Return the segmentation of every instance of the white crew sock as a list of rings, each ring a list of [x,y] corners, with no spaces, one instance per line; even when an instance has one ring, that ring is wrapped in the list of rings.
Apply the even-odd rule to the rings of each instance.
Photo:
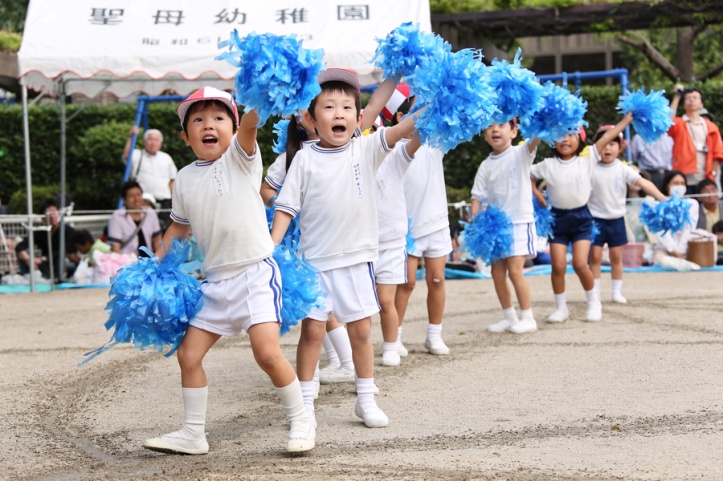
[[[392,352],[396,353],[398,352],[397,347],[397,342],[390,342],[392,343],[387,342],[383,342],[382,349],[382,351],[383,355],[388,352]]]
[[[442,328],[442,324],[434,324],[428,323],[427,326],[427,338],[431,340],[440,339],[441,337]]]
[[[555,298],[556,306],[557,309],[567,309],[566,300],[566,295],[564,292],[560,294],[555,294]]]
[[[595,278],[594,281],[594,288],[597,292],[597,297],[600,298],[600,291],[601,279],[599,278]],[[613,280],[613,284],[614,286],[614,282]]]
[[[598,293],[595,288],[592,289],[588,291],[584,291],[587,299],[588,304],[592,304],[596,302],[600,303],[599,302],[599,298]]]
[[[503,309],[504,319],[510,322],[515,323],[519,321],[516,314],[514,307],[509,307],[511,308]]]
[[[303,399],[304,407],[307,415],[309,419],[312,423],[315,422],[314,396],[315,392],[315,383],[312,381],[301,381],[299,382]]]
[[[327,333],[337,353],[341,369],[353,371],[354,367],[352,355],[352,350],[347,330],[342,326]]]
[[[398,329],[397,344],[401,344],[402,342],[402,331],[403,329],[401,325]]]
[[[182,394],[184,405],[184,424],[181,430],[184,438],[191,439],[199,439],[205,437],[205,420],[207,407],[208,391],[208,386],[201,388],[182,388]]]
[[[523,320],[534,320],[534,319],[531,307],[530,309],[522,310],[521,309],[520,315],[520,319]]]
[[[327,358],[328,362],[328,366],[335,366],[338,368],[341,364],[337,353],[335,349],[329,333],[327,332],[324,337],[322,345],[326,353]]]
[[[356,388],[358,403],[362,405],[369,403],[376,404],[374,397],[375,388],[374,377],[370,378],[356,378]]]
[[[285,411],[287,418],[291,425],[291,430],[300,430],[302,434],[308,432],[310,420],[305,408],[305,404],[299,380],[296,378],[288,385],[280,388],[275,386],[276,392],[280,399]]]
[[[618,280],[614,279],[612,281],[612,292],[613,296],[622,294],[622,290],[623,280],[621,279]]]

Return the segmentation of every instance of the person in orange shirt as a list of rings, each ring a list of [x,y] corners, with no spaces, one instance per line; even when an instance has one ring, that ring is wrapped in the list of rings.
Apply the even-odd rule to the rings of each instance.
[[[723,144],[719,128],[711,121],[700,115],[703,104],[703,100],[701,92],[695,88],[686,90],[682,84],[676,84],[673,98],[670,105],[671,115],[674,123],[667,132],[674,139],[673,154],[673,170],[679,170],[685,175],[688,194],[694,194],[698,183],[705,178],[716,180],[719,173],[720,164],[723,159]],[[680,117],[676,116],[677,109],[682,97],[685,114]]]

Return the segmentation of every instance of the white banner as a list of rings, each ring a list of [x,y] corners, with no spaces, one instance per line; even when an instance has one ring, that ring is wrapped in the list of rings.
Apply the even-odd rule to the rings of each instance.
[[[192,0],[31,0],[19,56],[20,78],[29,88],[56,92],[58,78],[64,78],[67,93],[83,93],[92,97],[105,90],[122,97],[138,91],[154,95],[169,89],[183,95],[205,84],[231,89],[235,68],[223,61],[213,60],[219,53],[217,42],[228,39],[232,30],[236,28],[241,36],[251,33],[295,34],[303,40],[306,48],[324,49],[327,67],[346,67],[358,72],[364,85],[380,80],[369,62],[376,48],[375,38],[384,36],[405,21],[419,23],[422,30],[431,31],[428,0],[397,1],[393,0],[330,1],[318,0],[305,1],[275,0],[258,1]]]

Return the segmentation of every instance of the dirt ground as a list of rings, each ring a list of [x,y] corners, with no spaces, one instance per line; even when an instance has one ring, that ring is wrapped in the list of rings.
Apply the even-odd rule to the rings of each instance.
[[[444,337],[452,352],[448,357],[431,357],[423,348],[426,321],[425,288],[421,283],[413,295],[403,336],[410,353],[399,368],[377,367],[378,401],[392,422],[387,429],[366,429],[353,414],[353,384],[322,386],[317,406],[317,448],[305,455],[290,456],[284,452],[287,426],[269,380],[254,363],[247,337],[223,339],[211,351],[205,363],[210,383],[207,428],[210,453],[204,456],[163,455],[141,449],[142,440],[177,429],[182,419],[179,372],[175,358],[118,346],[78,369],[83,353],[101,346],[110,336],[104,329],[106,289],[84,289],[35,294],[0,295],[0,359],[5,367],[0,376],[0,430],[5,434],[0,459],[0,478],[15,480],[233,480],[370,480],[387,479],[410,480],[679,480],[723,480],[723,276],[718,272],[633,274],[626,275],[624,292],[629,305],[604,304],[604,319],[599,324],[579,321],[586,311],[578,279],[568,275],[568,298],[573,319],[563,324],[541,324],[538,332],[519,336],[486,333],[485,326],[501,319],[491,280],[448,280]],[[541,321],[554,309],[548,276],[530,276],[535,315]],[[293,361],[298,331],[281,338],[284,352]],[[379,351],[382,337],[375,318],[374,342]],[[603,300],[609,299],[610,279],[603,279]]]

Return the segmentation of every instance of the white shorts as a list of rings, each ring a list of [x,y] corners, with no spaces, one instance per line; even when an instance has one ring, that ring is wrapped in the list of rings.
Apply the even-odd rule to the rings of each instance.
[[[521,224],[513,224],[513,252],[510,256],[527,256],[536,257],[536,243],[537,241],[536,228],[534,223],[523,223]]]
[[[214,282],[205,281],[201,285],[203,308],[189,324],[199,329],[225,336],[235,336],[257,324],[270,322],[281,323],[281,277],[278,266],[271,257],[250,266],[242,273],[232,278]]]
[[[375,279],[377,284],[385,284],[394,285],[405,284],[407,281],[407,259],[406,246],[401,246],[403,247],[382,250],[380,251],[378,260],[374,262],[374,267]]]
[[[427,235],[414,240],[413,250],[408,252],[409,255],[417,257],[434,258],[445,257],[453,251],[451,240],[450,228],[447,225],[446,227]]]
[[[339,322],[346,323],[363,319],[379,312],[380,308],[376,292],[373,265],[369,262],[320,272],[321,289],[326,293],[326,298],[322,300],[326,305],[322,308],[313,308],[307,317],[314,320],[327,321],[332,312]]]

